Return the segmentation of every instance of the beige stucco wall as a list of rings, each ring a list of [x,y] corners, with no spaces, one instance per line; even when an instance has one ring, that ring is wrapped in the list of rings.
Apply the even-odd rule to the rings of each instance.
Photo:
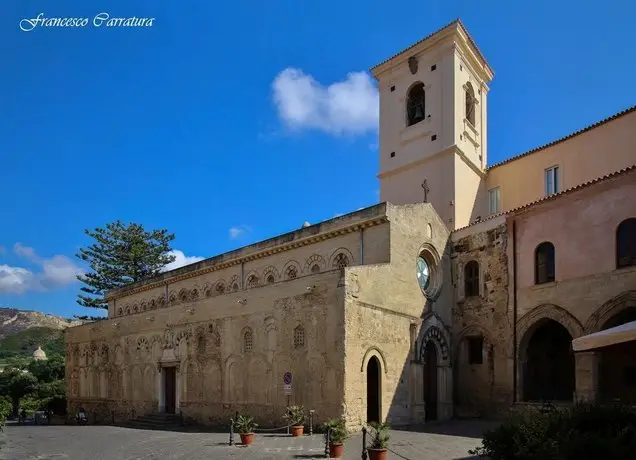
[[[535,324],[546,318],[556,320],[565,327],[573,338],[596,331],[612,316],[627,307],[629,300],[636,296],[636,267],[616,269],[616,228],[622,220],[636,216],[636,202],[625,198],[636,195],[636,173],[632,172],[551,201],[546,202],[516,217],[517,227],[518,293],[517,353],[521,355]],[[534,286],[534,252],[537,245],[544,241],[551,241],[555,247],[555,282]],[[522,362],[518,367],[519,397],[523,395]]]
[[[558,164],[560,172],[561,191],[627,167],[636,164],[636,110],[631,112],[557,144],[488,170],[487,185],[488,189],[499,186],[501,190],[501,203],[502,211],[510,210],[544,197],[545,193],[544,170]]]

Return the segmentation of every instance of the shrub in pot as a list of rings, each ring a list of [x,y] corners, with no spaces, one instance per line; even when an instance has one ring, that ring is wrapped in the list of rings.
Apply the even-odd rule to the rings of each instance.
[[[370,446],[367,449],[370,460],[386,460],[387,456],[387,452],[388,442],[390,438],[388,431],[390,428],[389,424],[383,423],[373,422],[369,424],[368,431],[371,438]]]
[[[349,434],[346,428],[346,422],[343,417],[332,419],[325,423],[324,428],[325,432],[325,436],[329,436],[329,444],[330,458],[341,458],[344,450],[344,442],[347,438]]]
[[[283,415],[283,419],[290,427],[291,425],[292,436],[297,437],[302,435],[304,430],[304,423],[306,419],[306,412],[304,406],[297,406],[295,405],[287,407],[285,414]]]
[[[253,441],[254,435],[254,431],[258,426],[254,421],[253,417],[246,415],[239,415],[234,423],[235,429],[240,435],[242,444],[246,445],[250,445]]]

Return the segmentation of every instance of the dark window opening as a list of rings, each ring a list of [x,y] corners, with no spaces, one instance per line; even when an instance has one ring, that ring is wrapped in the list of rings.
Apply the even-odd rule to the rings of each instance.
[[[535,253],[535,284],[541,284],[555,281],[555,249],[553,244],[549,242],[545,242],[537,246]]]
[[[423,83],[417,83],[409,92],[407,102],[407,125],[411,126],[425,119],[425,92]]]
[[[474,365],[479,364],[483,364],[483,337],[468,337],[468,354],[469,364]]]
[[[617,263],[617,268],[623,268],[632,266],[636,266],[636,218],[630,218],[625,220],[618,226],[616,237]]]
[[[465,291],[465,296],[468,297],[479,296],[479,264],[475,261],[471,261],[466,264],[464,271]]]

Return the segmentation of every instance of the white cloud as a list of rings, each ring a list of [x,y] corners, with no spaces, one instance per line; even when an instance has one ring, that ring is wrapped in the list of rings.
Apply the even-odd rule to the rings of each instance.
[[[166,265],[161,271],[169,271],[178,268],[204,260],[204,257],[194,256],[186,256],[183,251],[177,250],[173,250],[168,253],[176,258],[174,261]]]
[[[251,228],[249,226],[245,225],[238,225],[240,226],[235,226],[230,228],[228,231],[230,239],[235,240],[239,239],[246,235],[246,234],[251,232]]]
[[[364,72],[349,73],[345,80],[325,86],[299,69],[287,68],[278,74],[272,85],[274,102],[277,108],[279,118],[292,129],[316,129],[332,134],[360,134],[377,131],[379,119],[379,97],[377,89],[369,75]]]
[[[77,280],[77,276],[83,273],[82,269],[66,256],[56,255],[51,258],[41,258],[33,248],[25,246],[20,243],[16,243],[13,248],[15,253],[37,266],[40,270],[35,272],[27,268],[5,265],[0,265],[0,293],[20,294],[29,291],[47,291],[70,284]]]

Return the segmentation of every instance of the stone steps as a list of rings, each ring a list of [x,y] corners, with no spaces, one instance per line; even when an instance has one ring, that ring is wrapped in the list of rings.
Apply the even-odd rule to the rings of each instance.
[[[139,416],[124,425],[128,427],[141,429],[164,430],[177,430],[182,428],[181,417],[175,414],[157,413],[151,413]]]

